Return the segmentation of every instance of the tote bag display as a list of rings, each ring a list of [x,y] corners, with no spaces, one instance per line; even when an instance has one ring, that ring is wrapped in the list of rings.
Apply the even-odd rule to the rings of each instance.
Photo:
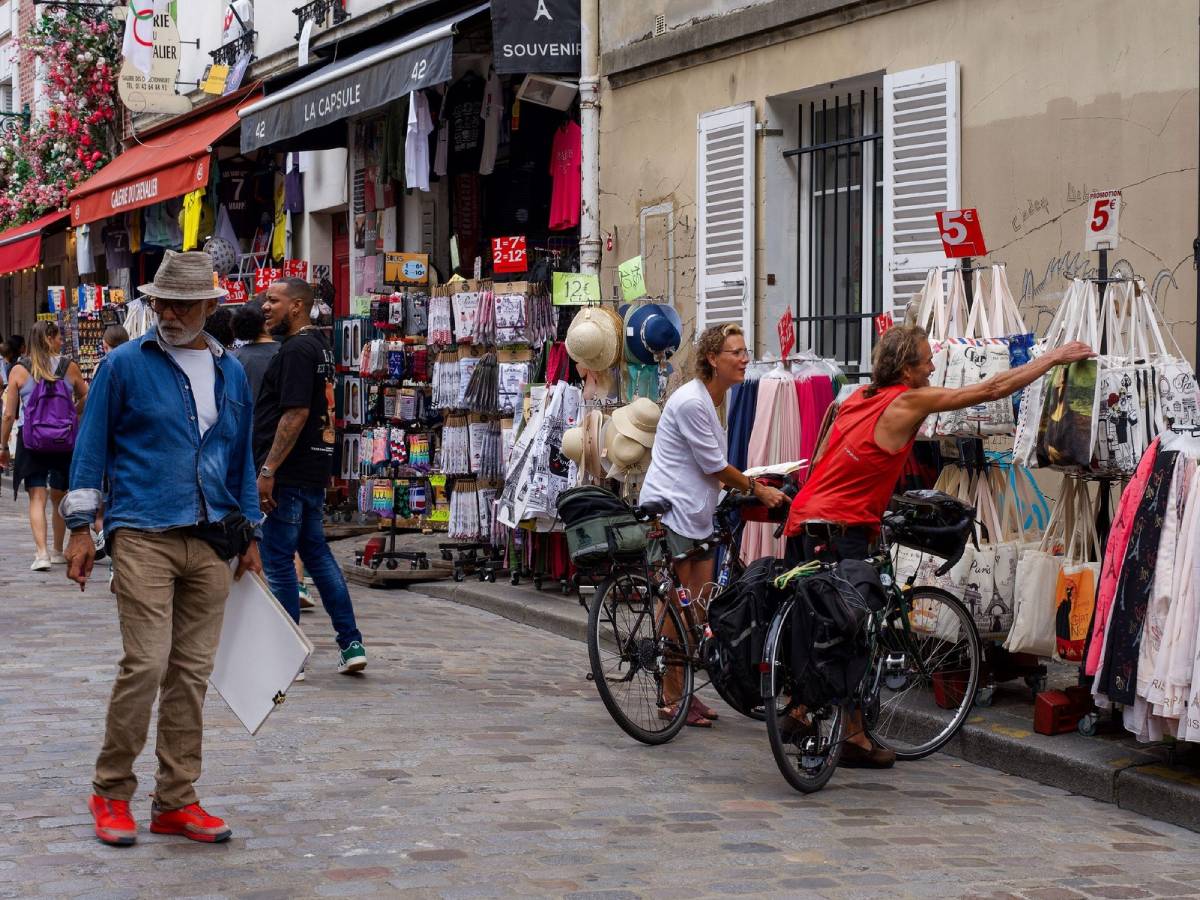
[[[1042,410],[1048,376],[1042,375],[1024,389],[1015,431],[1013,453],[1014,464],[1026,467],[1037,466],[1036,450]],[[1049,350],[1057,348],[1063,344],[1066,324],[1075,314],[1083,286],[1083,282],[1076,280],[1071,282],[1043,339],[1035,343],[1031,351],[1031,357],[1036,359]]]
[[[1097,391],[1099,363],[1093,358],[1055,367],[1047,376],[1038,433],[1037,456],[1038,465],[1070,470],[1086,469],[1091,465],[1096,434]],[[1094,347],[1098,338],[1096,295],[1095,284],[1083,282],[1082,297],[1076,308],[1077,321],[1067,328],[1064,342],[1081,340]]]
[[[994,334],[986,309],[987,305],[983,296],[981,273],[975,272],[975,286],[979,299],[969,311],[964,337],[949,340],[944,387],[959,388],[973,386],[1010,368],[1008,340]],[[987,401],[962,409],[943,412],[939,415],[936,430],[940,436],[961,437],[978,437],[1013,433],[1015,423],[1011,399],[1004,397],[994,401]]]
[[[1154,373],[1148,361],[1148,348],[1138,313],[1138,304],[1132,284],[1111,285],[1105,294],[1103,321],[1108,353],[1100,361],[1097,418],[1097,441],[1092,469],[1096,473],[1116,478],[1131,475],[1149,443],[1152,413],[1150,407]]]
[[[951,338],[962,337],[967,319],[965,291],[961,270],[950,270],[950,289],[948,297],[943,288],[944,268],[933,268],[929,272],[920,296],[921,300],[916,323],[926,330],[933,356],[934,371],[930,378],[930,386],[939,387],[945,386],[949,366]],[[938,438],[938,421],[943,414],[934,413],[927,417],[918,432],[918,439],[933,440]]]
[[[991,304],[989,319],[992,327],[1007,343],[1010,368],[1017,368],[1031,361],[1036,337],[1028,328],[1010,289],[1007,278],[1007,270],[1005,264],[994,264],[991,268],[991,279],[989,296]],[[1014,428],[1018,417],[1024,390],[1018,390],[1011,398],[1014,415]]]
[[[1063,538],[1073,526],[1071,510],[1074,502],[1074,482],[1064,478],[1063,489],[1038,548],[1019,553],[1016,572],[1013,625],[1004,643],[1004,649],[1014,653],[1029,653],[1045,657],[1053,656],[1056,650],[1055,613],[1055,596],[1063,563]]]
[[[1173,353],[1168,350],[1163,337],[1163,326],[1152,296],[1141,279],[1127,286],[1133,298],[1133,307],[1139,311],[1140,332],[1144,337],[1154,374],[1153,384],[1153,419],[1154,435],[1173,425],[1176,429],[1200,426],[1200,393],[1195,372],[1184,358],[1172,335]]]

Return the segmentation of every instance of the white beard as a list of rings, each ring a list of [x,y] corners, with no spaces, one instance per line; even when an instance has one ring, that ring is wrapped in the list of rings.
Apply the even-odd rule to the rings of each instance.
[[[193,342],[200,334],[203,330],[203,324],[196,328],[185,331],[177,330],[173,333],[166,331],[160,322],[159,329],[159,333],[165,342],[176,347],[183,347]]]

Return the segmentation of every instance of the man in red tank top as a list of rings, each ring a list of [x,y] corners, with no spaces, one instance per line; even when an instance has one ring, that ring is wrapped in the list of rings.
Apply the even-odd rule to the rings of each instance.
[[[785,533],[801,540],[804,559],[866,559],[922,422],[932,413],[961,409],[1006,397],[1035,381],[1055,366],[1096,356],[1086,344],[1075,342],[1046,353],[1035,360],[968,387],[954,389],[931,387],[928,381],[934,370],[932,351],[925,331],[917,326],[898,326],[885,333],[873,351],[873,380],[843,402],[818,452],[809,478],[791,505]],[[840,766],[884,768],[894,764],[894,753],[872,745],[861,728],[861,714],[853,714]]]

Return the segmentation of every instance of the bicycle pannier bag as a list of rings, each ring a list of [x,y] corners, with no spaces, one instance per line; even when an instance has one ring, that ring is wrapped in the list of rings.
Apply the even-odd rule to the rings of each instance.
[[[638,522],[630,507],[616,495],[599,487],[584,486],[565,491],[559,496],[557,508],[564,525],[569,553],[573,563],[579,568],[586,570],[614,562],[636,562],[648,547],[645,524]]]
[[[708,620],[715,639],[715,654],[708,658],[710,675],[722,690],[724,695],[737,702],[741,709],[750,709],[759,705],[760,687],[759,663],[762,659],[766,635],[782,595],[772,584],[780,567],[775,557],[764,557],[752,563],[737,580],[730,584],[713,599],[708,611]]]

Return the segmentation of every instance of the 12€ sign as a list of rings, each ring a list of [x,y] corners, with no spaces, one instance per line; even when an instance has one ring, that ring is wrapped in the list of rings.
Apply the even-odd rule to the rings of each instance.
[[[953,258],[983,256],[987,254],[977,209],[972,209],[937,211],[936,216],[941,239],[946,257]]]
[[[1087,224],[1085,230],[1085,251],[1108,250],[1116,250],[1119,240],[1118,222],[1121,203],[1121,192],[1117,190],[1090,192],[1087,209]]]

